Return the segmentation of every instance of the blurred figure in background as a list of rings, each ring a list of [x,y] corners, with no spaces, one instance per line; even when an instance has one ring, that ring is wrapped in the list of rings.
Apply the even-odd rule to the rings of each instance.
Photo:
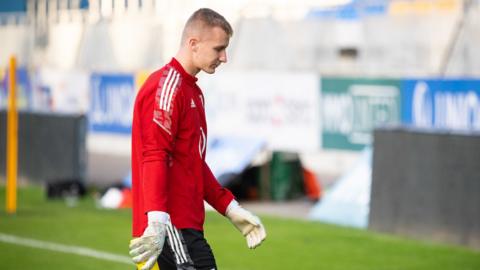
[[[232,28],[223,16],[210,9],[203,8],[194,12],[188,20],[183,31],[180,48],[176,56],[166,65],[149,76],[136,97],[132,130],[132,174],[133,196],[133,239],[130,245],[130,254],[139,269],[150,269],[159,266],[161,270],[176,269],[216,269],[215,257],[203,234],[203,227],[205,216],[204,199],[220,213],[226,216],[245,237],[249,248],[256,248],[266,237],[265,229],[258,218],[240,206],[230,191],[220,186],[205,161],[207,138],[207,129],[203,93],[196,83],[196,76],[201,70],[212,75],[221,63],[227,62],[226,48],[233,33]]]

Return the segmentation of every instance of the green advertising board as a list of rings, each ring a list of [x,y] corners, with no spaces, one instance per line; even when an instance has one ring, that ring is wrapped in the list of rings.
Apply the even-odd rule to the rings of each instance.
[[[322,137],[322,148],[327,149],[360,150],[372,143],[372,132],[374,128],[383,125],[398,124],[401,120],[400,107],[400,80],[386,79],[364,79],[342,78],[321,78],[321,115]]]

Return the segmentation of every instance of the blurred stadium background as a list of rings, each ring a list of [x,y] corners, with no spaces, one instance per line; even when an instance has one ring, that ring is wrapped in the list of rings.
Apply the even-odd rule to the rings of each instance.
[[[232,231],[232,239],[215,236],[215,229],[230,236],[228,225],[209,213],[206,230],[212,232],[211,243],[218,246],[221,269],[290,269],[296,265],[288,262],[280,245],[292,244],[305,264],[297,265],[299,269],[318,269],[323,257],[328,269],[480,269],[480,71],[480,0],[244,0],[238,1],[198,0],[2,0],[0,6],[0,187],[6,182],[6,143],[9,58],[14,55],[17,60],[17,99],[19,112],[18,167],[19,195],[17,216],[0,214],[0,249],[8,269],[28,268],[30,264],[64,267],[73,261],[71,269],[117,268],[108,264],[84,262],[79,258],[47,262],[40,251],[10,245],[16,236],[80,246],[126,255],[122,242],[128,241],[130,223],[127,209],[104,212],[106,208],[129,208],[130,136],[131,116],[135,94],[149,73],[162,66],[176,53],[183,24],[192,12],[201,7],[210,7],[222,13],[234,26],[234,35],[228,49],[228,61],[213,76],[199,75],[199,83],[205,92],[209,127],[208,162],[220,182],[232,189],[247,207],[266,216],[272,231],[270,241],[257,257],[243,252],[241,257],[254,263],[245,267],[236,265],[233,257],[222,250],[228,246],[241,250]],[[54,225],[38,216],[46,213],[69,226]],[[116,234],[101,230],[103,216]],[[380,235],[379,232],[416,239],[412,241]],[[297,235],[294,228],[303,228],[312,235]],[[99,239],[112,245],[92,244],[87,239]],[[114,257],[114,263],[125,263],[126,257]],[[82,231],[81,220],[90,224]],[[335,227],[339,225],[356,228],[351,230]],[[278,217],[296,218],[303,221],[286,220]],[[349,263],[341,263],[343,252]],[[372,255],[378,259],[361,260]],[[58,234],[47,233],[53,227]]]

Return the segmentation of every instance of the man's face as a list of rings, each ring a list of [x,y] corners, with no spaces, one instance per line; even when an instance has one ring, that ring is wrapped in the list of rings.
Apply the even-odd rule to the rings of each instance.
[[[206,29],[198,42],[193,54],[194,64],[198,69],[210,74],[214,73],[216,68],[222,63],[226,63],[227,61],[226,49],[229,43],[229,37],[224,30],[219,27],[215,27]]]

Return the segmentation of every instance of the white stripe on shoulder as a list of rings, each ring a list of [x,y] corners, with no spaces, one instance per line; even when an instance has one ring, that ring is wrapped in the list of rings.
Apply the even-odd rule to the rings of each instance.
[[[169,100],[169,96],[174,92],[176,85],[176,83],[178,80],[179,75],[177,71],[175,71],[172,67],[173,72],[171,77],[168,82],[168,83],[164,89],[162,91],[162,100],[161,104],[160,109],[165,110],[167,110],[167,108]]]
[[[180,74],[177,73],[176,76],[176,78],[173,86],[171,91],[170,92],[168,100],[167,105],[166,111],[169,111],[171,107],[172,100],[173,94],[175,91],[179,80]]]
[[[168,83],[166,87],[167,88],[162,91],[163,99],[163,104],[160,104],[163,106],[159,107],[163,110],[166,110],[169,93],[172,91],[172,85],[175,81],[176,75],[176,71],[173,71],[173,74]]]
[[[159,108],[162,108],[162,105],[164,101],[165,91],[166,88],[172,76],[173,72],[173,68],[172,67],[169,71],[167,76],[163,83],[163,84],[157,93],[157,95],[160,95],[159,102]]]

